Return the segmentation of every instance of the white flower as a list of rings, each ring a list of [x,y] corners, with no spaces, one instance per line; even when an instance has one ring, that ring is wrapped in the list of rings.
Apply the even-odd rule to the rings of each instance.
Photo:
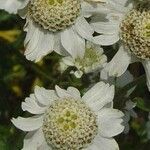
[[[147,85],[150,91],[150,1],[144,1],[133,5],[132,1],[130,0],[119,0],[119,2],[115,0],[106,0],[105,6],[104,4],[100,6],[105,8],[104,14],[106,15],[106,21],[100,21],[92,22],[91,25],[95,30],[96,32],[100,33],[100,35],[95,37],[95,41],[97,44],[104,45],[110,45],[114,44],[118,42],[120,46],[119,50],[110,62],[106,65],[104,70],[108,73],[109,76],[121,76],[127,69],[130,63],[136,62],[137,61],[142,62],[143,65],[145,69],[147,78]]]
[[[35,61],[39,61],[43,57],[49,53],[53,51],[63,55],[70,55],[74,58],[78,56],[83,57],[85,48],[85,39],[92,41],[94,37],[91,35],[95,32],[86,20],[85,17],[90,17],[91,15],[90,11],[93,7],[93,5],[83,0],[0,0],[0,8],[5,10],[11,13],[18,13],[22,18],[26,18],[26,24],[24,29],[27,33],[24,44],[26,48],[25,55],[28,60]]]
[[[80,93],[75,87],[70,87],[66,90],[59,88],[61,87],[56,86],[55,90],[47,90],[43,88],[37,87],[35,89],[34,94],[32,94],[22,103],[22,107],[23,111],[28,111],[35,116],[26,118],[19,117],[12,120],[13,124],[18,128],[24,131],[28,132],[24,140],[23,150],[37,150],[62,149],[66,150],[71,149],[98,150],[119,150],[117,142],[112,138],[124,130],[124,126],[122,124],[123,120],[122,117],[124,116],[122,112],[107,105],[113,102],[112,101],[114,96],[114,86],[110,86],[102,82],[99,82],[89,90],[81,97]]]
[[[61,65],[62,69],[66,69],[62,63],[63,63],[68,66],[75,66],[77,69],[77,71],[72,71],[77,78],[79,78],[85,73],[89,73],[97,71],[101,71],[99,70],[103,68],[106,63],[107,59],[106,55],[103,54],[103,49],[98,45],[94,44],[90,42],[86,42],[85,53],[84,57],[82,58],[78,57],[74,59],[74,58],[67,56],[69,57],[64,57],[61,62]]]
[[[129,122],[131,117],[136,118],[137,118],[137,115],[135,111],[134,110],[134,109],[136,105],[136,103],[135,103],[130,100],[128,100],[127,102],[126,100],[125,107],[123,109],[124,114],[125,114],[123,118],[124,122],[123,123],[125,127],[124,132],[126,135],[129,131],[130,127],[129,128],[129,123],[127,122]],[[113,77],[109,77],[107,80],[108,83],[109,81],[109,84],[113,84],[116,85],[116,88],[122,88],[133,81],[133,77],[131,73],[127,70],[125,73],[116,79]],[[127,90],[124,96],[125,96],[125,100],[126,98],[128,99],[129,97],[135,89],[136,87],[137,86],[133,86],[133,87]],[[107,75],[104,71],[101,75],[101,78],[105,78]]]
[[[126,102],[126,105],[124,109],[125,116],[123,117],[124,121],[124,125],[125,127],[124,132],[126,135],[129,131],[129,126],[128,122],[129,122],[131,117],[136,118],[137,118],[137,114],[136,113],[133,109],[136,105],[136,103],[135,103],[130,100]]]

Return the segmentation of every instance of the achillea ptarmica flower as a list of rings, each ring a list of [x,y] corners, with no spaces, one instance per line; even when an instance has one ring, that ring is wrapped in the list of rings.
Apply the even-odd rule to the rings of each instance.
[[[83,0],[10,0],[0,0],[0,8],[5,10],[11,13],[18,13],[22,18],[26,18],[26,24],[24,29],[27,33],[26,38],[24,43],[26,48],[25,55],[28,60],[35,61],[39,61],[43,57],[49,53],[54,51],[62,55],[70,55],[74,58],[78,56],[83,57],[85,48],[85,39],[93,41],[93,35],[94,31],[87,21],[86,21],[85,17],[89,17],[93,14],[87,11],[93,8],[92,4]]]
[[[69,57],[64,57],[61,62],[62,63],[63,63],[67,66],[75,66],[77,69],[77,71],[73,72],[76,77],[79,78],[84,74],[93,72],[97,71],[99,72],[105,65],[107,61],[107,58],[105,54],[103,54],[103,49],[98,45],[90,42],[86,42],[85,53],[85,54],[83,58],[78,57],[74,59],[75,58]],[[65,70],[67,68],[66,66]]]
[[[109,76],[121,76],[125,71],[129,65],[130,63],[135,62],[137,61],[142,62],[146,72],[147,78],[147,84],[150,91],[150,1],[145,0],[137,3],[134,3],[130,0],[121,0],[120,2],[112,0],[106,0],[106,4],[102,6],[105,7],[107,11],[104,12],[107,21],[100,21],[94,22],[91,24],[94,28],[96,32],[100,33],[100,35],[95,37],[96,44],[97,43],[98,43],[102,45],[110,45],[114,44],[118,42],[120,44],[120,48],[119,50],[111,61],[106,65],[104,70],[108,73]]]
[[[66,90],[59,88],[61,87],[56,86],[55,90],[48,90],[39,87],[35,87],[34,95],[32,93],[22,104],[22,109],[31,113],[35,115],[33,117],[25,118],[19,117],[15,119],[12,119],[12,123],[18,128],[24,131],[28,132],[24,140],[23,149],[42,150],[47,150],[51,149],[58,150],[78,150],[82,149],[87,150],[119,150],[118,145],[113,138],[124,130],[124,126],[122,124],[123,120],[122,117],[124,116],[122,112],[106,105],[112,103],[114,95],[114,86],[110,86],[102,82],[99,82],[88,91],[81,97],[80,93],[75,87],[70,87]]]

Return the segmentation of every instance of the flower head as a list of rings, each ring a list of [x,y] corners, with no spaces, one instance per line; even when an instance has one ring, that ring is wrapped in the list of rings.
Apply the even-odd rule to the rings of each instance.
[[[150,2],[141,2],[143,3],[139,3],[129,12],[127,14],[121,23],[120,28],[121,29],[120,34],[121,38],[124,43],[129,49],[133,54],[139,58],[144,59],[150,59],[150,21]]]
[[[102,82],[99,82],[81,97],[80,93],[75,87],[70,87],[66,90],[59,88],[61,87],[56,86],[55,90],[47,90],[43,88],[37,87],[35,89],[34,94],[31,94],[30,97],[25,99],[25,102],[22,103],[22,109],[36,115],[32,117],[26,118],[19,117],[15,119],[13,117],[12,121],[15,126],[20,129],[28,132],[24,140],[24,144],[23,149],[33,149],[37,150],[50,149],[66,150],[70,149],[75,150],[83,149],[88,150],[98,150],[100,146],[101,150],[110,149],[114,150],[119,149],[117,144],[113,138],[113,136],[117,135],[122,132],[124,128],[122,124],[123,120],[123,113],[120,111],[106,105],[112,102],[114,95],[114,87],[109,85]]]
[[[95,113],[89,108],[85,105],[85,103],[80,100],[76,100],[71,98],[67,98],[62,100],[62,99],[54,101],[52,105],[47,109],[43,122],[43,126],[42,128],[45,139],[47,141],[48,145],[52,146],[55,149],[81,149],[85,147],[90,143],[91,143],[98,131],[98,128]]]
[[[81,1],[79,0],[33,0],[29,3],[28,14],[29,12],[29,17],[35,22],[41,26],[45,29],[49,30],[51,32],[56,32],[67,28],[75,23],[75,21],[80,14]]]
[[[61,55],[66,56],[70,55],[74,58],[79,56],[83,58],[85,50],[85,40],[93,41],[93,35],[94,31],[87,21],[86,18],[91,16],[93,14],[89,11],[93,8],[92,2],[88,2],[83,0],[15,0],[11,1],[7,0],[0,0],[0,9],[4,9],[11,13],[18,13],[21,17],[26,19],[26,23],[24,29],[27,33],[24,44],[26,49],[25,55],[28,60],[34,61],[38,61],[42,59],[46,55],[54,51]]]
[[[76,77],[80,78],[84,73],[89,73],[97,71],[100,71],[101,67],[102,69],[106,63],[107,59],[106,55],[104,53],[103,55],[103,50],[100,46],[90,42],[86,42],[85,53],[85,54],[83,58],[78,57],[74,59],[71,57],[64,57],[61,62],[61,66],[63,67],[62,69],[64,68],[62,64],[63,63],[68,66],[75,66],[77,69],[78,70],[74,72],[72,71]],[[67,68],[66,66],[65,69]]]
[[[130,63],[137,62],[135,61],[142,62],[146,72],[147,81],[147,85],[150,91],[150,38],[149,34],[150,30],[149,31],[150,23],[150,2],[146,0],[142,1],[138,1],[138,4],[134,4],[132,0],[122,0],[118,3],[117,1],[111,0],[106,0],[105,4],[100,6],[105,8],[104,14],[106,21],[96,20],[91,23],[92,27],[94,28],[96,32],[100,33],[101,34],[95,37],[94,36],[96,44],[107,45],[112,45],[118,42],[120,46],[118,51],[111,61],[106,65],[105,66],[104,71],[107,72],[108,76],[114,76],[118,77],[122,75],[127,69]]]

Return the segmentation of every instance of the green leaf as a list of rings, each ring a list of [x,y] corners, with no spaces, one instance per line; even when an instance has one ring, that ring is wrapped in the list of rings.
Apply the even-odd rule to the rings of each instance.
[[[136,106],[142,110],[148,112],[150,112],[150,105],[145,102],[144,99],[140,98],[141,97],[137,97],[132,100],[138,104]]]
[[[5,12],[1,10],[0,13],[1,13],[0,16],[0,22],[5,21],[11,18],[11,15],[6,12]]]
[[[0,149],[3,150],[9,150],[8,145],[6,142],[7,141],[5,141],[0,138]]]
[[[8,127],[4,126],[1,125],[0,128],[0,149],[3,150],[9,150],[8,142],[7,141],[9,136],[11,135],[10,130]]]

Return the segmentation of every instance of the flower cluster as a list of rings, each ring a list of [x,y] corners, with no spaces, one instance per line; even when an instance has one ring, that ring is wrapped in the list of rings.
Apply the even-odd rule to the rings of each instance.
[[[114,97],[115,93],[114,80],[116,80],[116,88],[123,88],[129,82],[133,80],[133,76],[127,71],[129,64],[136,62],[141,62],[145,69],[148,89],[150,90],[150,0],[139,1],[131,0],[42,0],[0,0],[0,8],[14,14],[18,13],[26,22],[24,29],[26,36],[24,42],[25,51],[24,54],[28,60],[37,62],[53,51],[61,55],[61,59],[59,63],[59,68],[62,73],[70,67],[72,67],[71,73],[78,78],[83,78],[82,74],[90,75],[96,73],[101,81],[96,83],[85,92],[80,91],[74,87],[69,87],[65,90],[56,85],[54,90],[47,90],[44,88],[36,86],[34,92],[22,102],[22,110],[32,114],[33,116],[27,118],[19,117],[11,120],[14,125],[21,130],[27,132],[24,141],[23,150],[119,150],[119,146],[113,137],[123,132],[129,133],[129,123],[130,117],[136,118],[137,116],[133,108],[137,105],[128,98],[135,88],[126,93],[120,105]],[[111,57],[106,56],[111,49]]]

